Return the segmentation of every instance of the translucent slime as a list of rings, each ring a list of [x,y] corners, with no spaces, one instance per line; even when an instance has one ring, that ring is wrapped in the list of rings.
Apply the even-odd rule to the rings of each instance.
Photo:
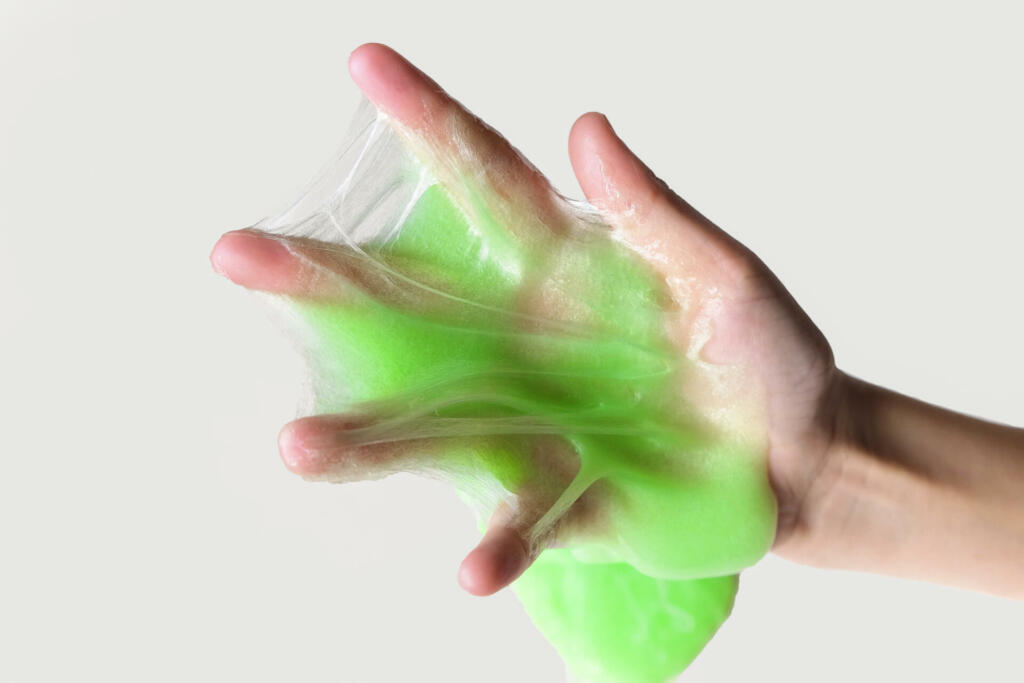
[[[309,280],[303,292],[274,298],[310,367],[309,414],[336,414],[343,429],[320,453],[315,478],[343,482],[409,471],[449,479],[481,515],[495,509],[522,537],[537,561],[513,586],[530,617],[562,655],[572,676],[585,681],[664,681],[684,670],[732,610],[738,571],[758,560],[772,544],[776,506],[766,477],[764,432],[751,411],[699,405],[733,376],[679,345],[669,330],[692,313],[692,303],[675,298],[647,256],[628,247],[593,209],[501,176],[453,127],[441,143],[407,129],[364,103],[343,150],[291,209],[254,227],[285,244]]]

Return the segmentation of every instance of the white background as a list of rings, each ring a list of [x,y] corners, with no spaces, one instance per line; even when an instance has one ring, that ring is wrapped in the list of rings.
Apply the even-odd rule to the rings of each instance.
[[[1014,2],[705,3],[425,2],[66,2],[0,2],[0,391],[3,446],[0,489],[0,681],[559,681],[562,665],[507,591],[492,599],[472,599],[455,587],[455,569],[476,535],[473,519],[445,486],[404,477],[343,488],[303,483],[278,464],[274,436],[294,412],[299,364],[256,300],[210,272],[206,254],[221,232],[250,224],[290,201],[338,145],[358,97],[344,70],[348,52],[364,40],[388,41],[519,145],[569,195],[578,195],[566,156],[566,135],[575,116],[590,108],[605,111],[625,139],[682,195],[761,254],[825,331],[843,369],[930,401],[1004,422],[1024,424],[1024,383],[1021,252],[1024,247],[1024,14]],[[1024,604],[929,585],[802,567],[770,557],[745,574],[733,617],[686,675],[688,681],[1024,680]]]

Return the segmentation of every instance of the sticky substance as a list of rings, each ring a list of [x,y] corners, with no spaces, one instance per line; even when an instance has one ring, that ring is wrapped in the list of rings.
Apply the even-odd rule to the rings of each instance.
[[[291,209],[254,227],[279,238],[304,264],[311,281],[307,294],[276,297],[278,307],[309,366],[310,396],[303,413],[348,416],[343,446],[368,453],[391,450],[391,456],[326,468],[318,478],[335,481],[374,478],[405,470],[449,479],[483,519],[499,505],[506,509],[537,560],[513,586],[529,616],[562,655],[572,676],[584,681],[665,681],[680,673],[695,657],[730,613],[740,570],[756,562],[771,546],[776,506],[766,477],[764,438],[756,424],[745,430],[724,430],[682,387],[707,384],[709,373],[690,348],[681,348],[668,330],[691,312],[644,257],[623,244],[595,210],[556,195],[521,198],[516,179],[495,184],[495,171],[460,145],[441,147],[409,131],[364,103],[343,150]]]

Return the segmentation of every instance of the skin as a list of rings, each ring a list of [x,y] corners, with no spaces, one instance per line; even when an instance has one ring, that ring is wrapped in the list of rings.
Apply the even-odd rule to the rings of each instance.
[[[569,135],[569,155],[582,191],[626,243],[641,253],[658,252],[651,264],[667,282],[683,283],[676,295],[694,302],[692,314],[673,335],[681,354],[688,346],[697,318],[712,331],[700,350],[701,360],[742,369],[758,397],[767,436],[769,478],[779,505],[774,553],[798,562],[920,579],[1024,599],[1024,431],[956,414],[857,380],[837,369],[828,342],[768,268],[751,252],[681,199],[631,152],[601,113],[586,113],[577,120]],[[387,46],[367,43],[352,54],[348,65],[354,81],[377,107],[417,134],[444,141],[436,121],[456,119],[468,145],[492,179],[545,216],[552,191],[545,178],[496,132],[470,114],[425,75]],[[224,234],[210,256],[215,271],[250,289],[300,296],[321,296],[308,259],[295,258],[301,248],[246,230]],[[510,584],[533,560],[514,520],[499,509],[478,545],[462,560],[458,581],[471,594],[486,596]],[[301,475],[317,475],[326,458],[386,458],[364,449],[339,455],[318,453],[318,444],[343,442],[350,420],[330,416],[299,419],[283,428],[278,444],[286,467]]]

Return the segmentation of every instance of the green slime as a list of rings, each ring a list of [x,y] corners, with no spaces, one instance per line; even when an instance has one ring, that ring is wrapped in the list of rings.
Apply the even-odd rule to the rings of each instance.
[[[513,586],[530,617],[561,654],[573,675],[584,681],[649,682],[668,680],[689,665],[729,614],[738,585],[737,571],[759,560],[772,541],[775,510],[762,455],[748,443],[715,432],[679,399],[678,386],[691,368],[665,338],[666,288],[638,256],[600,230],[579,230],[533,242],[516,238],[473,194],[467,211],[438,183],[421,193],[397,235],[385,243],[337,248],[361,275],[347,275],[340,300],[290,300],[301,319],[313,376],[316,412],[372,415],[368,426],[352,431],[352,443],[406,442],[412,445],[390,471],[440,472],[471,498],[495,485],[534,512],[523,534],[540,557]],[[554,541],[566,547],[543,549]]]

